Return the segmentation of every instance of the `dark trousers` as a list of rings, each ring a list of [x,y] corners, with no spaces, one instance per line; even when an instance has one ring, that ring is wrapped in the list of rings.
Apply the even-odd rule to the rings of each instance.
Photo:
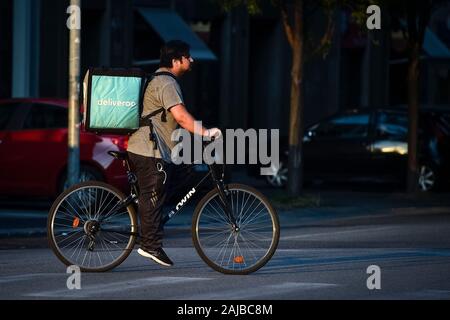
[[[168,181],[167,170],[166,166],[163,160],[151,157],[147,157],[128,152],[132,170],[136,173],[138,180],[139,194],[138,203],[139,201],[138,210],[140,222],[141,248],[145,250],[153,250],[162,247],[163,234],[162,213],[163,206],[166,198]],[[158,171],[158,167],[163,169],[165,171]]]

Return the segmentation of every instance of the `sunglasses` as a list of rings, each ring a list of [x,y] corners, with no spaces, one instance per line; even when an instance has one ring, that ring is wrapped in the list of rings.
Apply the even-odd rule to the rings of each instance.
[[[190,56],[192,55],[187,55],[189,56],[182,56],[191,62],[192,63],[194,61],[192,57]]]

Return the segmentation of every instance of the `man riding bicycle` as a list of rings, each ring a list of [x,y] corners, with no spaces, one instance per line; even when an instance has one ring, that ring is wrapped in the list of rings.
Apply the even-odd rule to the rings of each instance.
[[[186,109],[181,90],[177,79],[190,70],[193,62],[188,44],[179,40],[174,40],[166,43],[161,49],[159,67],[144,92],[142,118],[147,118],[141,124],[139,129],[130,136],[127,150],[132,167],[137,176],[140,193],[138,201],[139,203],[140,231],[142,239],[138,253],[143,256],[151,259],[164,266],[172,266],[173,264],[162,248],[163,238],[162,209],[167,193],[167,177],[166,168],[170,159],[170,152],[176,143],[170,139],[173,131],[179,126],[194,134],[217,138],[221,136],[221,131],[217,128],[207,129],[201,126],[194,126],[195,119]]]

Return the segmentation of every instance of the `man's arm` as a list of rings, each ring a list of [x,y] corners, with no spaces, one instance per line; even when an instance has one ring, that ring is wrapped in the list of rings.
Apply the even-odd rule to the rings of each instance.
[[[196,121],[194,118],[186,109],[183,104],[178,104],[172,107],[171,107],[169,111],[170,111],[175,119],[179,125],[188,131],[192,133],[197,134],[203,136],[207,136],[208,134],[208,130],[202,126],[199,128],[196,126],[197,131],[200,129],[200,132],[195,132],[194,131],[194,121]]]

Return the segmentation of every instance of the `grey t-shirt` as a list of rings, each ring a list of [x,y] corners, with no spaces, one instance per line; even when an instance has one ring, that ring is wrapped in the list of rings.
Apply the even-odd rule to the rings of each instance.
[[[166,110],[166,123],[161,120],[161,112],[151,118],[155,132],[164,143],[158,143],[158,148],[154,149],[154,143],[149,138],[150,131],[148,126],[141,127],[131,135],[129,139],[127,151],[140,155],[149,157],[162,158],[159,148],[167,148],[172,149],[176,143],[171,140],[172,132],[179,126],[170,111],[170,108],[179,104],[184,104],[181,90],[175,79],[170,76],[164,75],[160,75],[155,77],[148,85],[144,95],[142,118],[162,107]],[[161,68],[155,72],[163,71]]]

